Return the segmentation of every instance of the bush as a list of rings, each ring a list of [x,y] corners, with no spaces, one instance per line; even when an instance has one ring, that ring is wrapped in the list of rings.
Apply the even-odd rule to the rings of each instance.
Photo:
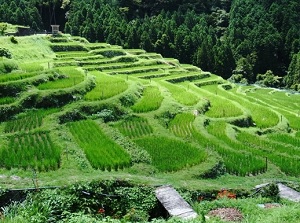
[[[226,170],[226,169],[223,162],[221,161],[220,160],[217,164],[210,169],[205,172],[199,176],[201,177],[199,178],[210,179],[214,179],[220,176],[225,174]]]
[[[18,44],[18,43],[17,39],[13,36],[12,35],[10,39],[12,43],[17,44]]]
[[[18,66],[14,60],[10,59],[2,58],[4,59],[0,60],[0,73],[9,73],[13,71],[13,70],[17,70],[18,68]]]
[[[8,49],[4,48],[1,48],[0,46],[0,57],[5,57],[9,59],[11,59],[12,58],[12,54],[11,53]]]
[[[134,104],[137,100],[137,96],[129,94],[130,95],[124,95],[124,96],[120,98],[120,101],[123,106],[128,107],[133,106]]]
[[[280,197],[279,196],[279,189],[276,183],[272,183],[268,185],[261,190],[261,193],[262,197],[267,197],[273,199],[275,201],[279,201]]]

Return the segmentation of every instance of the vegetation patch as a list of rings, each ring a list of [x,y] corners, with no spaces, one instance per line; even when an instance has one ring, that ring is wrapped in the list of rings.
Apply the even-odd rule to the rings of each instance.
[[[139,139],[135,139],[134,142],[135,142],[149,153],[152,159],[152,163],[158,170],[163,171],[175,171],[193,166],[202,162],[206,159],[207,155],[205,151],[197,147],[191,146],[190,144],[177,140],[169,138],[156,136],[158,137],[146,137]]]
[[[19,134],[13,135],[8,137],[8,146],[0,147],[0,154],[1,166],[8,169],[15,168],[23,168],[24,170],[32,168],[41,171],[55,170],[59,168],[60,164],[60,160],[61,150],[58,146],[53,143],[48,132],[34,132],[36,133],[24,134]]]
[[[210,123],[207,127],[208,132],[216,137],[223,142],[218,145],[213,147],[221,156],[223,158],[226,169],[227,172],[241,176],[245,176],[250,174],[254,175],[265,172],[267,168],[263,158],[259,156],[255,156],[260,152],[255,153],[252,148],[245,145],[241,143],[239,143],[228,137],[226,133],[226,126],[225,122],[216,122],[214,123]]]
[[[142,97],[130,108],[135,112],[140,113],[147,112],[155,110],[159,108],[162,102],[163,98],[159,89],[157,88],[159,87],[152,86],[148,86],[143,90],[143,94]]]
[[[58,69],[57,68],[58,78],[59,79],[53,79],[53,81],[49,81],[45,83],[43,83],[37,86],[39,90],[58,89],[66,88],[71,87],[83,81],[84,80],[84,76],[83,73],[74,67],[62,67]]]
[[[129,137],[130,138],[138,138],[149,135],[154,132],[151,126],[148,122],[147,119],[141,117],[135,116],[134,116],[126,119],[119,124],[116,125],[116,126],[122,134]]]
[[[43,118],[47,115],[48,115],[58,110],[59,109],[51,109],[45,110],[41,109],[43,110],[33,110],[25,113],[21,115],[18,115],[18,118],[12,120],[7,122],[6,123],[4,130],[5,134],[6,133],[23,132],[21,131],[27,132],[39,127],[42,125]]]
[[[97,71],[92,71],[91,74],[95,76],[96,80],[96,87],[91,91],[86,94],[84,98],[87,100],[92,100],[90,101],[97,100],[101,100],[109,98],[119,94],[125,91],[128,87],[128,85],[125,80],[114,76],[110,76],[104,73]]]
[[[85,153],[87,158],[93,167],[93,168],[98,169],[111,171],[112,169],[117,170],[126,167],[130,166],[131,161],[130,157],[127,152],[106,135],[103,132],[95,122],[91,120],[81,120],[83,121],[71,122],[67,124],[75,140],[79,146],[83,149]]]

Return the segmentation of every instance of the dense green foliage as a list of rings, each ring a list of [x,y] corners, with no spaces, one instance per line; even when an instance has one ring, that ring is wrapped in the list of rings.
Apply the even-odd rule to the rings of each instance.
[[[121,45],[127,48],[142,48],[148,51],[155,51],[166,57],[174,57],[185,63],[192,63],[228,79],[233,74],[234,80],[252,82],[261,81],[257,78],[257,74],[264,74],[269,70],[276,76],[281,77],[286,76],[285,80],[280,79],[276,85],[290,87],[298,89],[299,79],[299,72],[297,68],[297,54],[300,49],[300,17],[299,13],[300,3],[296,0],[279,0],[272,2],[265,0],[258,1],[252,0],[221,0],[209,1],[205,0],[197,1],[190,0],[184,1],[177,0],[163,1],[155,0],[150,2],[142,0],[138,1],[132,0],[128,1],[118,0],[113,1],[103,0],[92,0],[84,1],[78,0],[50,1],[40,0],[20,1],[0,0],[0,21],[30,26],[34,29],[50,29],[50,24],[60,24],[62,29],[69,33],[86,37],[91,41],[104,42]],[[64,44],[59,45],[64,49]]]
[[[1,222],[21,222],[25,223],[34,222],[57,222],[61,223],[80,222],[84,223],[99,222],[142,222],[148,220],[152,212],[158,208],[158,204],[154,194],[154,188],[149,186],[135,185],[127,181],[119,180],[109,180],[105,181],[94,181],[87,183],[77,183],[66,187],[27,193],[26,199],[20,203],[16,202],[2,209],[5,219],[1,219]]]
[[[90,1],[73,1],[70,6],[69,16],[66,25],[66,31],[76,35],[82,35],[93,41],[106,41],[113,44],[118,44],[130,48],[142,48],[148,51],[156,51],[167,57],[176,57],[182,62],[192,62],[205,70],[209,70],[227,78],[233,73],[243,75],[250,82],[255,82],[257,74],[272,70],[275,75],[285,76],[293,56],[300,51],[299,2],[294,0],[269,2],[270,1],[201,1],[196,3],[189,1],[155,1],[151,3],[140,1],[114,1],[113,5],[103,0]]]

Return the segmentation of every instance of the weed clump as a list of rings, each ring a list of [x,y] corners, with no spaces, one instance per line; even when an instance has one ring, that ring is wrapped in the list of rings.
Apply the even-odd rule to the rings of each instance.
[[[17,64],[14,60],[5,58],[4,57],[1,61],[0,59],[0,74],[3,73],[9,73],[13,71],[13,70],[17,70],[18,69],[18,65]]]

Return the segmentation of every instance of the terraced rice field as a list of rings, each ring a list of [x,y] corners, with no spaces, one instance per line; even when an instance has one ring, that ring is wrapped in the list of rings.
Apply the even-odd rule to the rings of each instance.
[[[128,85],[124,79],[118,77],[112,76],[110,76],[105,73],[98,71],[93,71],[89,73],[95,76],[96,82],[96,87],[92,90],[86,94],[84,98],[91,101],[96,100],[101,100],[109,98],[119,94],[125,91],[128,87]]]
[[[92,166],[96,169],[106,170],[110,170],[115,169],[115,170],[122,169],[130,165],[130,158],[128,153],[120,146],[103,133],[97,124],[91,120],[85,120],[76,122],[68,123],[68,126],[75,140],[85,153],[87,157]]]
[[[200,163],[205,160],[207,155],[205,151],[198,148],[182,142],[178,140],[171,139],[163,137],[146,137],[134,140],[136,143],[147,151],[148,151],[151,156],[152,160],[154,166],[161,171],[174,171],[189,167]]]
[[[163,57],[156,53],[148,53],[140,49],[126,49],[105,43],[91,43],[80,37],[65,36],[57,38],[32,37],[39,44],[35,45],[30,38],[20,38],[19,45],[29,46],[33,49],[28,53],[11,45],[6,46],[14,53],[19,53],[15,58],[18,68],[9,74],[0,74],[0,114],[3,121],[0,125],[0,138],[1,168],[6,169],[20,168],[24,170],[34,168],[44,172],[61,168],[61,163],[67,166],[69,160],[82,168],[84,163],[89,163],[95,171],[123,171],[126,175],[132,166],[132,159],[136,163],[152,167],[161,174],[187,170],[194,171],[212,157],[224,164],[227,173],[240,176],[249,176],[269,173],[278,169],[284,177],[299,177],[300,127],[300,95],[286,91],[262,88],[255,86],[239,86],[194,66],[186,64],[180,64],[176,59]],[[40,55],[38,47],[47,42],[47,47],[42,51],[44,56]],[[50,107],[60,107],[51,111]],[[65,151],[73,151],[68,156]]]
[[[158,109],[161,105],[163,98],[160,91],[158,87],[152,86],[148,86],[144,89],[143,93],[142,98],[134,104],[131,108],[133,111],[138,113],[149,112]]]

